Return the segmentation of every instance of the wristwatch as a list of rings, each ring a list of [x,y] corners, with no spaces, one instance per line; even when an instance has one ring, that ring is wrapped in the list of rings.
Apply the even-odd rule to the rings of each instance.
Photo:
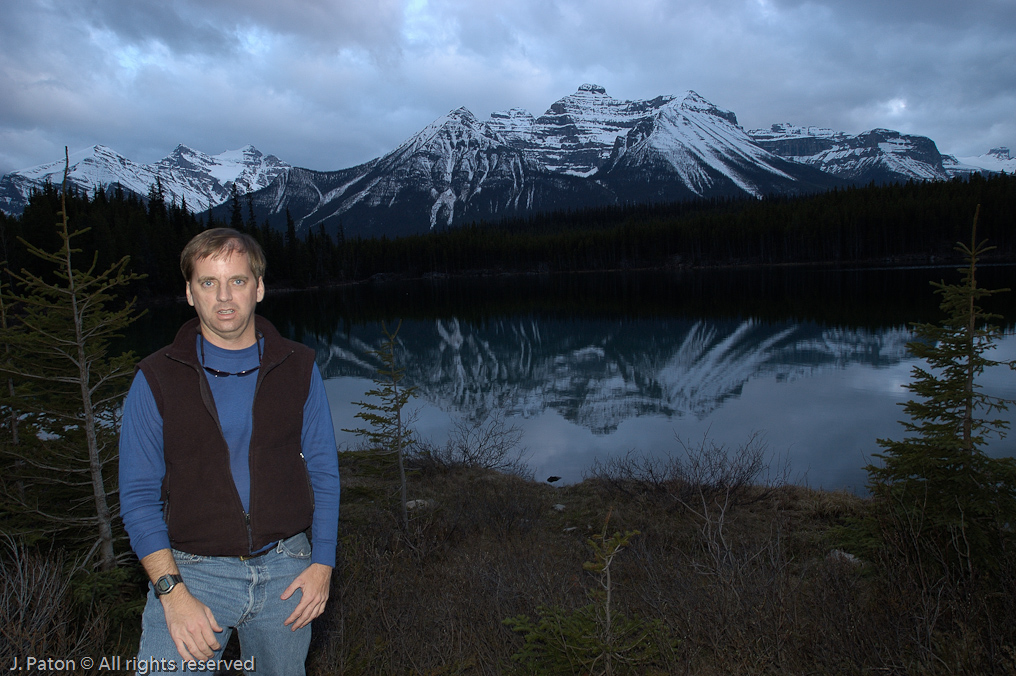
[[[154,590],[157,597],[168,594],[175,586],[184,581],[181,575],[168,574],[159,578],[154,585]]]

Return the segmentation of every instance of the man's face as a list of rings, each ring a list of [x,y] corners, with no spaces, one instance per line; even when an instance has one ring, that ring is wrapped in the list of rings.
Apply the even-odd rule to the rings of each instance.
[[[254,313],[257,303],[264,298],[263,279],[254,279],[249,263],[247,254],[229,251],[224,254],[216,254],[196,261],[192,277],[186,284],[186,296],[189,304],[196,308],[203,337],[214,345],[228,349],[241,349],[254,344],[256,337],[254,322]]]

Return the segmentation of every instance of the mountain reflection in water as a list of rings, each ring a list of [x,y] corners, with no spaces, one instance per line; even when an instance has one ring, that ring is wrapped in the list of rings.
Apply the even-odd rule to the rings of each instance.
[[[417,387],[419,398],[439,408],[472,419],[481,419],[496,407],[528,419],[551,411],[595,434],[610,435],[624,420],[647,415],[706,418],[729,399],[740,395],[746,383],[763,377],[782,383],[809,376],[819,370],[859,363],[876,369],[897,364],[905,357],[909,331],[894,328],[876,334],[861,330],[826,329],[808,324],[776,324],[747,320],[737,322],[681,321],[556,321],[525,317],[473,326],[452,318],[425,322],[404,322],[399,333],[398,362],[405,366],[407,384]],[[372,352],[381,340],[377,328],[362,327],[333,337],[329,345],[319,347],[319,366],[325,379],[348,377],[370,379],[378,363]]]
[[[421,431],[438,444],[453,419],[481,420],[494,409],[503,409],[522,427],[530,465],[541,479],[553,474],[577,482],[595,461],[632,450],[653,454],[681,452],[680,440],[694,445],[706,438],[733,448],[760,431],[774,456],[774,468],[789,460],[791,479],[817,487],[863,489],[866,476],[863,470],[880,437],[902,437],[900,404],[909,397],[903,387],[915,362],[907,356],[906,344],[912,333],[900,327],[878,330],[825,328],[809,323],[743,321],[559,321],[520,317],[474,325],[453,318],[404,322],[399,332],[398,361],[405,366],[406,384],[417,387]],[[337,428],[356,428],[355,409],[342,403],[363,398],[378,361],[371,352],[382,338],[376,327],[355,327],[319,346],[319,366],[332,387],[330,391]],[[1006,353],[1016,352],[1016,342],[1010,336],[1000,344]],[[353,437],[339,433],[343,441],[354,443]],[[1004,378],[993,389],[1006,390]],[[1007,396],[1016,396],[1010,381]]]

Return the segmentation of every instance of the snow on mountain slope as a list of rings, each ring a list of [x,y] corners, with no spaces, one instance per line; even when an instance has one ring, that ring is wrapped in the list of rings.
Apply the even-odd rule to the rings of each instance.
[[[434,121],[395,150],[363,167],[363,171],[355,172],[346,183],[322,194],[316,205],[300,217],[301,227],[310,227],[356,208],[390,208],[409,203],[416,203],[429,228],[449,225],[456,219],[456,212],[493,182],[518,188],[524,181],[526,167],[521,153],[511,150],[499,136],[467,110],[460,108]],[[528,208],[521,192],[516,191],[514,207]]]
[[[660,186],[665,183],[682,185],[691,196],[699,197],[745,193],[757,197],[772,193],[816,189],[824,183],[824,178],[806,168],[791,163],[756,145],[737,123],[734,113],[719,108],[692,90],[681,99],[673,99],[622,137],[618,137],[610,157],[597,176],[606,183],[615,184],[621,179],[630,191],[636,183]],[[667,189],[663,186],[657,188],[665,198]],[[678,191],[675,185],[670,192]]]
[[[155,181],[157,174],[152,168],[137,164],[121,156],[111,149],[100,144],[93,147],[70,154],[67,160],[69,164],[68,180],[91,196],[99,185],[107,186],[115,182],[120,183],[123,187],[146,195],[149,188]],[[47,182],[58,185],[62,182],[65,165],[65,159],[55,161],[10,174],[4,177],[5,182],[9,179],[16,180],[18,185],[27,188],[24,196],[27,200],[28,190],[41,187]]]
[[[506,138],[512,140],[520,140],[526,138],[531,134],[535,119],[527,110],[517,108],[513,108],[507,111],[491,113],[490,127]]]
[[[276,176],[289,170],[291,166],[272,155],[266,156],[250,144],[238,150],[227,151],[211,157],[180,144],[171,154],[154,165],[162,180],[164,189],[172,194],[193,195],[194,199],[205,198],[203,207],[207,208],[226,200],[230,195],[232,183],[236,185],[238,193],[243,194],[266,187]]]
[[[504,218],[557,209],[572,209],[639,200],[672,201],[700,197],[812,192],[843,183],[808,166],[793,163],[759,148],[738,125],[736,116],[690,91],[681,99],[667,95],[648,101],[619,101],[608,96],[602,87],[585,84],[574,94],[558,101],[539,119],[518,108],[495,114],[483,122],[465,108],[454,110],[431,123],[393,151],[369,163],[340,172],[292,172],[252,199],[277,227],[286,209],[300,230],[323,226],[332,233],[341,226],[347,235],[401,235],[427,231],[471,221]]]
[[[796,126],[789,124],[775,124],[765,130],[751,130],[746,133],[753,142],[777,155],[793,161],[809,165],[857,183],[902,181],[911,180],[943,180],[951,177],[943,163],[943,157],[932,140],[926,137],[909,135],[886,129],[874,129],[855,136],[822,128]]]
[[[492,113],[490,124],[514,147],[524,150],[527,155],[550,171],[588,177],[609,157],[616,139],[627,132],[675,97],[663,96],[647,101],[622,101],[610,97],[604,88],[594,84],[583,84],[576,92],[557,101],[537,119],[517,108],[505,113]]]
[[[1008,147],[1000,147],[991,149],[988,153],[978,156],[972,157],[950,158],[956,160],[959,165],[971,168],[975,171],[979,170],[983,170],[991,172],[1001,172],[1012,173],[1016,172],[1016,157],[1013,157]]]
[[[227,200],[234,182],[240,194],[266,187],[276,176],[289,170],[290,166],[272,155],[266,156],[252,146],[211,156],[180,145],[168,156],[151,165],[142,165],[125,158],[106,146],[97,145],[70,155],[69,182],[91,197],[100,186],[105,189],[117,185],[141,195],[147,195],[152,186],[158,181],[168,202],[185,203],[193,210],[199,211]],[[60,160],[5,175],[0,182],[0,209],[9,214],[17,214],[22,211],[32,190],[42,188],[47,182],[57,185],[63,181],[64,161]]]
[[[550,175],[520,150],[512,147],[495,127],[479,120],[466,108],[459,108],[436,120],[393,151],[369,163],[341,172],[343,181],[336,180],[337,175],[303,171],[300,176],[318,186],[315,199],[306,185],[301,189],[306,198],[298,201],[282,195],[279,181],[268,191],[274,194],[272,210],[276,214],[287,207],[301,229],[322,226],[334,231],[340,222],[347,234],[377,234],[383,226],[385,234],[406,234],[446,227],[468,220],[519,215],[550,208],[589,205],[608,201],[608,196],[600,186],[571,177]],[[319,182],[332,182],[327,189]],[[264,200],[255,197],[255,202],[264,205]],[[577,194],[577,201],[568,201]]]

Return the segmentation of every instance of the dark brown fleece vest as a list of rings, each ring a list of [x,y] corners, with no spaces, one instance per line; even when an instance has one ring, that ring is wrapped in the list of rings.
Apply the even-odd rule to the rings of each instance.
[[[238,556],[252,553],[277,540],[289,537],[310,527],[313,510],[313,496],[301,448],[303,416],[315,355],[309,347],[282,338],[270,323],[256,315],[256,327],[266,339],[253,406],[253,427],[249,452],[250,474],[250,513],[245,514],[230,471],[228,447],[221,432],[212,394],[196,354],[197,318],[183,325],[171,345],[148,356],[138,366],[145,376],[162,417],[166,473],[162,487],[164,514],[172,547],[195,555]]]

